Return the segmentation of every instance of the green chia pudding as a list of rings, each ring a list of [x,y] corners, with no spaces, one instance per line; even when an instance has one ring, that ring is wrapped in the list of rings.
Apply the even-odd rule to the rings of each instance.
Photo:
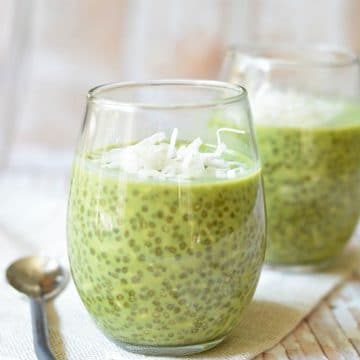
[[[69,255],[73,278],[84,305],[106,335],[120,343],[169,346],[199,344],[223,337],[240,321],[241,314],[252,298],[258,281],[265,250],[265,224],[260,171],[256,164],[243,156],[223,149],[212,162],[213,166],[205,166],[199,173],[199,154],[205,154],[212,147],[203,145],[198,139],[191,143],[177,142],[177,156],[183,151],[184,159],[191,171],[179,173],[179,168],[170,167],[160,172],[158,164],[150,169],[139,171],[138,158],[134,157],[135,150],[123,158],[133,159],[124,166],[119,166],[114,159],[121,159],[123,147],[114,147],[79,156],[74,165],[68,216]],[[169,147],[160,136],[152,146]],[[154,159],[147,159],[147,164],[154,163]],[[149,157],[156,150],[148,152]]]
[[[320,98],[292,93],[274,93],[269,96],[259,97],[253,104],[258,144],[262,161],[268,220],[266,261],[269,263],[289,265],[296,264],[301,265],[321,263],[334,257],[340,253],[351,236],[358,222],[360,211],[360,108],[359,104],[333,99]]]

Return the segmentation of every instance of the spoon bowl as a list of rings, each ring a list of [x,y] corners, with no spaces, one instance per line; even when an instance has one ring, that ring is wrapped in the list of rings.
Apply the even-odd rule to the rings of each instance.
[[[47,257],[35,256],[29,256],[20,259],[11,264],[6,271],[6,276],[9,284],[19,291],[30,297],[34,298],[43,297],[46,301],[56,296],[65,286],[68,280],[67,271],[55,260]]]
[[[33,340],[35,352],[39,360],[56,360],[49,345],[48,332],[45,307],[44,305],[45,301],[52,299],[62,291],[66,285],[68,280],[68,273],[58,262],[51,258],[36,256],[29,256],[20,259],[14,262],[7,268],[6,275],[8,281],[10,285],[20,292],[28,296],[30,301],[32,318]]]

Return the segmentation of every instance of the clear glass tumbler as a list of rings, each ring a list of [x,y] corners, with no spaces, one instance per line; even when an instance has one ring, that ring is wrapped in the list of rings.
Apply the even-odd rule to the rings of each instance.
[[[157,355],[182,355],[203,351],[217,345],[238,323],[244,310],[252,299],[258,280],[265,253],[265,218],[261,176],[246,92],[243,88],[222,82],[206,81],[175,80],[138,83],[123,83],[100,86],[89,92],[85,119],[73,169],[68,216],[68,248],[72,275],[79,294],[85,306],[101,330],[112,340],[129,351]]]
[[[360,211],[360,113],[359,92],[360,82],[358,58],[350,52],[323,47],[305,48],[286,46],[270,46],[253,47],[245,46],[230,49],[225,60],[222,77],[233,83],[238,83],[247,87],[253,112],[260,157],[262,161],[268,223],[266,263],[301,269],[325,266],[340,254],[353,232],[358,222]]]

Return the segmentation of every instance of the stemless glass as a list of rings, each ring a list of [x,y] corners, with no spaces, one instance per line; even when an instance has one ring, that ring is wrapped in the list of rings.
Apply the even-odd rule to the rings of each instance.
[[[301,269],[317,268],[328,264],[339,255],[352,234],[358,222],[360,210],[360,114],[359,91],[360,82],[358,58],[350,52],[327,47],[299,48],[288,46],[263,46],[255,47],[244,46],[230,49],[225,60],[222,76],[231,82],[242,84],[248,88],[263,169],[268,225],[266,263]]]
[[[68,213],[68,248],[72,275],[82,301],[100,329],[112,340],[127,350],[144,354],[169,355],[181,355],[203,351],[217,345],[237,325],[255,290],[264,258],[265,246],[265,221],[263,195],[260,169],[252,127],[246,91],[241,87],[221,82],[209,81],[174,80],[137,83],[120,83],[101,86],[89,91],[85,120],[73,170]]]

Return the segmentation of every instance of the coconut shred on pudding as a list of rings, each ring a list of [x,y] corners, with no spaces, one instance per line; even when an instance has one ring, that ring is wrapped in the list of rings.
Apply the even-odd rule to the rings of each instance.
[[[169,137],[161,132],[128,146],[113,146],[80,155],[74,166],[71,199],[69,206],[69,254],[74,280],[82,300],[100,328],[111,338],[126,343],[170,346],[203,342],[225,336],[239,320],[242,311],[252,298],[258,279],[265,249],[265,231],[260,171],[257,163],[244,155],[228,149],[221,141],[221,132],[230,129],[219,129],[217,145],[206,144],[199,138],[189,142],[178,139],[176,128]]]

